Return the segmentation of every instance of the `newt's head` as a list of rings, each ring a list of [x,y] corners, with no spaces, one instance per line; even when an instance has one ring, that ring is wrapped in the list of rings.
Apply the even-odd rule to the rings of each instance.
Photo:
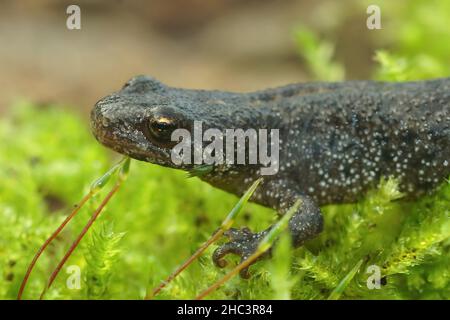
[[[217,177],[217,171],[235,178],[239,172],[248,177],[250,168],[256,172],[262,163],[245,161],[246,157],[254,159],[261,147],[258,143],[258,129],[265,126],[257,122],[269,117],[268,113],[264,115],[259,114],[261,109],[250,105],[253,96],[228,92],[171,88],[150,77],[139,76],[129,80],[121,90],[106,97],[97,102],[91,114],[91,128],[97,140],[106,146],[120,153],[136,159],[164,166],[186,170],[192,172],[198,170],[199,165],[213,166]],[[245,149],[246,141],[252,141],[252,151]],[[274,145],[266,138],[266,147]],[[278,152],[269,154],[273,157],[278,157]],[[278,163],[277,158],[269,163]],[[236,142],[238,150],[234,148]]]
[[[189,113],[177,108],[171,93],[172,89],[151,77],[137,76],[127,82],[121,90],[106,97],[97,102],[91,113],[91,128],[97,140],[106,146],[122,154],[128,155],[133,158],[165,166],[182,168],[179,166],[175,166],[171,160],[171,149],[176,142],[171,141],[171,134],[175,129],[184,128],[190,131],[193,120]]]

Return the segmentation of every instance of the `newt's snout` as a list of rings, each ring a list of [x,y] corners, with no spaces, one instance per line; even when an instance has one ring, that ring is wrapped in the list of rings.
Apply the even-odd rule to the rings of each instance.
[[[118,117],[120,114],[117,110],[121,108],[119,101],[119,97],[112,95],[113,96],[108,96],[98,101],[94,106],[91,112],[91,128],[92,132],[98,141],[104,145],[113,149],[117,142],[119,127],[120,122]]]
[[[144,134],[144,130],[148,117],[148,108],[143,107],[141,102],[135,96],[123,95],[123,90],[97,101],[91,112],[91,130],[96,139],[105,146],[119,153],[124,154],[139,160],[150,161],[154,163],[160,163],[164,165],[170,160],[170,153],[166,150],[155,146],[150,143]]]
[[[103,128],[106,123],[102,114],[102,110],[101,107],[103,100],[99,100],[94,106],[94,107],[91,112],[91,118],[90,120],[91,130],[93,134],[99,142],[103,143],[102,139],[101,138],[105,131]]]

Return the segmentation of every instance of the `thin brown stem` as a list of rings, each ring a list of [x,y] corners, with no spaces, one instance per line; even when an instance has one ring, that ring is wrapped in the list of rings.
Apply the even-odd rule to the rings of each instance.
[[[289,221],[299,208],[302,202],[299,198],[294,204],[288,211],[275,225],[264,237],[259,244],[255,252],[249,257],[238,265],[232,270],[223,277],[200,294],[195,298],[198,300],[202,299],[215,290],[232,277],[239,273],[240,271],[249,266],[264,253],[271,248],[275,240],[280,234],[288,225]]]
[[[120,186],[122,181],[120,179],[114,186],[111,190],[106,196],[100,205],[96,210],[92,216],[78,236],[59,263],[51,275],[48,281],[46,286],[40,295],[40,299],[42,300],[46,292],[50,287],[61,270],[65,263],[71,255],[82,239],[87,232],[98,217],[101,212],[106,205],[114,194],[116,193]]]
[[[202,245],[196,252],[181,265],[171,274],[157,287],[153,289],[151,294],[146,294],[145,300],[151,299],[161,291],[168,284],[178,275],[190,265],[194,261],[213,243],[221,237],[225,230],[223,229],[219,229],[204,243]]]
[[[165,287],[178,275],[184,270],[204,252],[209,246],[220,238],[223,234],[226,231],[232,226],[238,213],[239,213],[255,191],[258,186],[262,181],[262,178],[258,178],[247,190],[230,212],[223,222],[221,226],[198,250],[180,266],[165,280],[157,287],[153,290],[151,294],[147,294],[144,299],[151,299],[157,294]]]
[[[90,191],[89,193],[85,195],[82,199],[76,206],[74,209],[65,219],[59,226],[52,234],[43,244],[39,249],[33,258],[22,281],[17,297],[18,300],[21,300],[23,293],[31,273],[35,266],[39,258],[48,246],[59,234],[64,228],[67,224],[79,211],[89,199],[93,196],[94,192]]]
[[[201,300],[219,287],[224,283],[237,274],[243,269],[247,267],[253,262],[262,254],[266,251],[258,251],[254,253],[253,253],[250,257],[238,265],[228,273],[222,278],[205,290],[194,299],[199,300]]]

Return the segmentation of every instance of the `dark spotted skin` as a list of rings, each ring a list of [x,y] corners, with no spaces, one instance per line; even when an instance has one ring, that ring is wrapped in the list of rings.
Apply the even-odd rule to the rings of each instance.
[[[279,173],[264,177],[264,181],[254,194],[253,201],[272,208],[283,214],[299,197],[303,201],[302,206],[291,220],[289,226],[295,245],[299,246],[322,231],[323,222],[319,206],[331,203],[354,202],[383,177],[395,176],[400,182],[400,189],[409,197],[416,197],[432,190],[450,176],[450,78],[416,82],[392,83],[361,81],[295,84],[251,93],[239,93],[171,88],[150,77],[139,76],[129,81],[122,90],[99,101],[92,112],[92,129],[97,139],[106,146],[136,159],[184,170],[192,170],[190,165],[175,166],[170,159],[170,143],[149,133],[149,124],[168,118],[173,125],[169,130],[180,127],[192,130],[193,120],[203,120],[203,129],[263,128],[280,130],[280,150]],[[240,196],[260,174],[258,165],[216,165],[212,171],[200,178],[212,185]],[[267,231],[253,233],[245,228],[240,230],[232,229],[227,234],[231,241],[216,249],[213,258],[217,266],[225,266],[223,256],[231,252],[247,259]],[[247,276],[246,269],[241,275]]]

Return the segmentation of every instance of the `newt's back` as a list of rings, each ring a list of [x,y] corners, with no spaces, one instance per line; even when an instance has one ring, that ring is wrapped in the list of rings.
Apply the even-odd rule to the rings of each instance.
[[[311,89],[305,94],[296,95],[278,102],[286,120],[283,140],[287,142],[281,150],[280,175],[293,177],[304,192],[310,195],[320,203],[351,202],[384,176],[393,176],[400,179],[401,190],[411,196],[417,196],[433,188],[450,176],[450,79],[403,83],[349,82],[338,84],[319,84],[315,91]]]

